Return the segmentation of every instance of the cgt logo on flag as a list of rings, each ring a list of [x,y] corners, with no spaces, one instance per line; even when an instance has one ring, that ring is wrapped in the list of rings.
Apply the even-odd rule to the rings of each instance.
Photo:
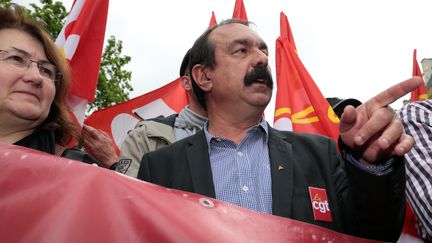
[[[320,221],[332,222],[331,212],[330,209],[326,192],[326,190],[322,188],[309,187],[309,191],[314,217],[315,220]]]

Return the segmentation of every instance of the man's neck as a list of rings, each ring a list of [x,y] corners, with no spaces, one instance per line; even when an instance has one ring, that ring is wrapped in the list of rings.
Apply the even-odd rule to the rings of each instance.
[[[240,119],[240,116],[228,116],[225,114],[211,113],[209,112],[209,120],[208,130],[212,135],[229,139],[233,141],[238,144],[243,140],[247,132],[250,128],[259,124],[263,116],[259,113],[252,116],[246,118]]]

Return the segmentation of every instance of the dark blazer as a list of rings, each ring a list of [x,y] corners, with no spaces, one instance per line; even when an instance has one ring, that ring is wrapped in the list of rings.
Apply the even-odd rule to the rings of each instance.
[[[361,237],[389,241],[397,241],[402,227],[405,205],[404,187],[405,183],[405,173],[402,160],[398,160],[395,164],[393,173],[383,176],[377,176],[358,169],[349,162],[345,162],[338,153],[335,144],[331,139],[321,136],[280,131],[269,127],[269,154],[270,158],[272,182],[273,214],[322,226],[336,231]],[[204,132],[201,131],[194,135],[179,141],[170,146],[147,154],[143,157],[137,178],[167,187],[196,193],[215,198],[215,191],[213,183],[207,143]],[[327,189],[326,190],[332,216],[332,222],[315,221],[308,189],[309,186]]]

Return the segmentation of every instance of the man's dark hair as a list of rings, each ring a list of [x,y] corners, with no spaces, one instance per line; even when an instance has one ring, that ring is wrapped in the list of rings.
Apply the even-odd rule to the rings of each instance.
[[[181,64],[179,73],[180,77],[185,76],[189,66],[189,60],[191,49],[189,49],[184,56]],[[190,72],[189,73],[190,75]]]
[[[201,64],[206,67],[213,69],[215,65],[215,46],[207,40],[210,33],[221,26],[229,24],[237,23],[249,26],[252,22],[236,19],[228,19],[223,21],[218,24],[208,28],[204,33],[200,35],[190,50],[189,63],[189,71],[192,82],[193,90],[198,99],[200,105],[206,109],[205,93],[196,83],[192,74],[193,67],[197,64]]]

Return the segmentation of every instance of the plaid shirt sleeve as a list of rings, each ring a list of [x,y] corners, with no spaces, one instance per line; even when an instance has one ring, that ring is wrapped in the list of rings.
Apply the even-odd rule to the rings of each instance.
[[[406,189],[407,198],[417,218],[419,235],[427,241],[432,241],[432,99],[427,101],[415,102],[406,105],[399,113],[405,132],[413,137],[415,142],[414,147],[405,155],[407,180]]]

